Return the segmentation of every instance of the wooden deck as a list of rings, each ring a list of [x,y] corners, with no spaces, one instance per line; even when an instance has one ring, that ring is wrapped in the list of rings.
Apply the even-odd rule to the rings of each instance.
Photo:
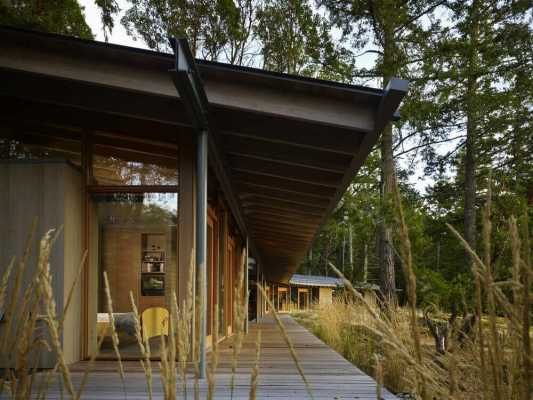
[[[374,380],[355,367],[287,315],[283,315],[282,319],[293,343],[306,376],[310,383],[314,399],[349,399],[372,400],[376,399],[376,385]],[[301,378],[296,369],[281,335],[272,317],[266,317],[258,324],[250,323],[250,332],[245,339],[239,359],[234,399],[249,399],[250,372],[254,362],[256,333],[258,328],[262,330],[262,348],[257,399],[309,399]],[[98,361],[85,390],[83,398],[88,399],[114,400],[125,398],[116,367],[116,363],[109,361]],[[230,363],[232,351],[230,340],[221,344],[220,358],[216,384],[216,399],[230,399],[229,383],[231,374]],[[145,377],[138,362],[128,361],[126,365],[126,388],[128,400],[147,399]],[[86,365],[82,362],[72,366],[72,374],[76,386]],[[154,398],[163,399],[159,375],[154,373]],[[61,398],[55,383],[51,385],[49,399]],[[201,381],[201,398],[206,399],[207,381]],[[382,396],[385,400],[397,399],[384,389]],[[193,399],[191,376],[189,387],[189,398]]]

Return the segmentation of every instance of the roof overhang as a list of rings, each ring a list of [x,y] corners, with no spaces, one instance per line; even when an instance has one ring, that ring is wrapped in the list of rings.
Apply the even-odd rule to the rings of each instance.
[[[242,232],[248,235],[269,280],[286,282],[303,259],[322,225],[331,213],[378,139],[380,132],[393,119],[408,88],[407,81],[394,79],[382,90],[299,77],[218,63],[195,60],[209,104],[209,118],[213,141],[210,145],[210,163],[225,173],[224,189]],[[58,117],[75,119],[86,114],[83,127],[101,129],[100,123],[111,129],[139,129],[143,126],[164,130],[193,130],[192,122],[168,72],[174,67],[174,55],[53,35],[0,27],[0,97],[4,99],[1,105],[5,113],[13,113],[8,98],[26,102],[22,114],[33,119]]]

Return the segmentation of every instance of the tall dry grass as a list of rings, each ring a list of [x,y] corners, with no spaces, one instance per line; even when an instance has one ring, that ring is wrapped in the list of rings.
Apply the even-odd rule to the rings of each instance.
[[[245,251],[243,251],[241,255],[241,267],[238,272],[237,285],[235,289],[233,309],[234,311],[234,318],[233,322],[234,328],[232,347],[231,374],[230,389],[230,399],[233,399],[234,391],[235,387],[236,371],[238,363],[238,358],[242,348],[242,345],[245,333],[245,322],[247,317],[248,307],[248,293],[244,293],[244,283],[245,281],[244,274],[246,270]]]
[[[61,337],[67,312],[71,306],[76,286],[80,284],[83,269],[87,264],[87,252],[83,255],[72,284],[68,289],[63,309],[58,312],[53,289],[53,277],[50,264],[50,256],[54,243],[62,230],[50,230],[40,239],[35,265],[30,267],[29,262],[37,230],[37,220],[35,220],[25,244],[23,255],[19,260],[12,258],[0,278],[0,306],[5,312],[0,334],[1,361],[12,366],[0,372],[0,398],[20,399],[46,399],[51,389],[62,398],[79,399],[83,397],[106,334],[100,336],[84,370],[75,380],[64,358]],[[159,376],[165,400],[176,399],[180,381],[183,399],[188,399],[187,376],[192,362],[194,377],[194,399],[200,399],[200,386],[204,384],[198,377],[198,340],[192,348],[193,318],[199,297],[194,295],[194,265],[192,260],[186,297],[179,308],[175,291],[170,294],[169,336],[163,335],[159,371],[152,368],[152,357],[149,340],[143,338],[139,310],[130,291],[130,299],[135,325],[135,333],[140,355],[139,361],[146,377],[147,398],[154,398],[154,376]],[[235,289],[235,324],[237,351],[232,359],[232,370],[236,372],[238,356],[243,340],[248,298],[244,291],[244,278],[242,270],[239,283]],[[126,375],[120,350],[120,343],[114,320],[112,294],[107,275],[104,271],[103,278],[106,305],[110,320],[109,330],[116,358],[116,363],[125,398],[127,397]],[[218,362],[218,320],[214,324],[213,347],[209,369],[209,398],[216,398],[215,382]],[[258,337],[256,348],[256,363],[251,369],[250,397],[255,399],[259,372],[260,337]],[[53,368],[41,371],[38,367],[40,358],[46,352],[53,352],[57,361]],[[31,271],[29,278],[24,273]]]
[[[482,216],[483,256],[479,256],[452,226],[447,226],[473,259],[472,271],[476,289],[477,327],[469,333],[462,331],[465,321],[458,320],[452,327],[447,349],[442,355],[437,352],[420,312],[416,307],[416,278],[414,271],[408,229],[405,223],[399,192],[395,192],[396,218],[398,237],[398,252],[406,278],[408,304],[403,307],[381,303],[374,293],[359,293],[333,264],[332,269],[343,279],[349,295],[317,310],[317,317],[308,322],[317,335],[367,372],[383,379],[384,384],[395,393],[405,392],[422,399],[527,400],[533,397],[531,377],[531,339],[530,316],[532,270],[529,253],[531,246],[527,224],[527,216],[523,217],[521,234],[515,218],[510,218],[508,227],[511,252],[509,268],[512,272],[511,279],[504,281],[495,281],[491,263],[491,192],[489,188]]]

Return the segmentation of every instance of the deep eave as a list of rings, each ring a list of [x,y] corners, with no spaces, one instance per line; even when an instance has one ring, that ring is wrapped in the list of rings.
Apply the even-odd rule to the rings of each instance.
[[[211,148],[210,163],[226,174],[224,189],[241,230],[248,235],[269,279],[286,282],[302,260],[320,228],[334,209],[342,195],[375,144],[382,129],[391,120],[407,90],[407,81],[394,80],[383,90],[299,77],[213,62],[196,60],[209,103],[209,121],[215,145]],[[54,110],[67,110],[101,116],[98,122],[89,117],[85,124],[107,123],[107,129],[112,129],[113,118],[122,118],[134,127],[138,121],[167,129],[192,130],[191,122],[173,84],[169,72],[173,67],[173,55],[134,48],[8,28],[0,28],[0,94],[8,110],[10,97],[26,104],[28,113],[42,105]]]

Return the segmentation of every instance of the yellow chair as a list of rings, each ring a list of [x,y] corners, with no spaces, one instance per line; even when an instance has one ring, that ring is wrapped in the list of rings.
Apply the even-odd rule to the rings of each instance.
[[[143,339],[146,341],[155,336],[168,335],[168,327],[169,313],[167,309],[162,307],[151,307],[144,310],[141,315],[141,319]]]

